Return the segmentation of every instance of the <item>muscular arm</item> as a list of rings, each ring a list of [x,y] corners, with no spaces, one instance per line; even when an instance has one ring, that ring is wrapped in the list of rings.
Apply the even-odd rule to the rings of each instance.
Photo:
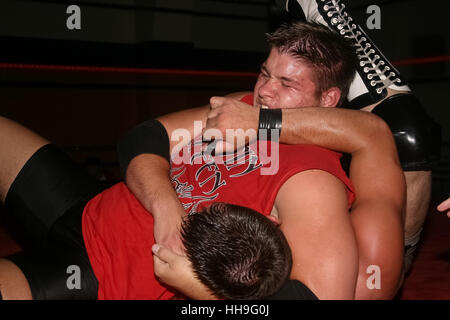
[[[303,108],[292,110],[283,110],[283,127],[281,137],[281,142],[293,144],[303,143],[320,145],[332,149],[352,154],[351,176],[357,193],[357,198],[351,216],[358,244],[359,260],[359,275],[356,293],[356,298],[389,298],[394,295],[401,269],[403,246],[403,231],[402,215],[405,194],[404,178],[400,169],[395,145],[389,129],[379,118],[366,112],[325,108]],[[367,275],[366,270],[369,265],[380,266],[382,286],[381,290],[370,291],[366,286]],[[241,117],[247,119],[246,123],[254,123],[253,129],[257,128],[259,110],[255,108],[251,108],[233,99],[229,99],[236,110],[236,103]],[[231,113],[221,107],[214,110],[214,117],[207,120],[215,120],[215,127],[220,129],[224,122],[218,120]],[[231,122],[225,125],[224,128],[240,128],[246,130],[251,128]],[[138,163],[133,160],[129,167]]]
[[[392,298],[395,294],[401,274],[403,251],[403,217],[405,201],[405,181],[400,167],[394,140],[387,125],[377,117],[367,113],[358,111],[317,108],[310,108],[289,115],[291,109],[282,115],[289,114],[285,119],[295,130],[285,130],[282,134],[282,141],[293,143],[311,143],[353,154],[350,170],[350,177],[355,187],[357,197],[351,212],[351,217],[354,228],[359,249],[359,276],[356,293],[356,298],[370,299],[375,298]],[[368,278],[367,269],[373,265],[378,266],[381,271],[381,289],[370,290],[366,284]]]
[[[290,279],[297,279],[309,287],[319,299],[353,299],[358,271],[358,255],[355,237],[348,212],[348,203],[346,190],[344,184],[334,176],[326,172],[318,170],[310,170],[291,177],[281,188],[278,193],[275,205],[279,213],[280,226],[290,245],[293,257],[293,266]]]
[[[167,160],[162,157],[151,154],[140,154],[131,160],[126,170],[125,179],[126,184],[141,203],[147,210],[152,213],[155,219],[155,240],[159,243],[173,249],[180,254],[183,250],[179,235],[178,228],[185,213],[183,208],[170,181],[169,174],[170,166]],[[207,105],[196,108],[182,111],[166,115],[158,118],[165,128],[170,139],[174,130],[182,129],[193,138],[195,133],[194,126],[194,122],[198,121],[202,123],[201,127],[205,126],[207,116],[210,106]],[[170,140],[170,153],[176,146],[180,146],[180,141],[174,141]],[[237,93],[230,95],[230,97],[239,98],[247,93]],[[152,137],[148,137],[148,143],[152,143]]]
[[[405,222],[405,240],[412,238],[420,231],[425,220],[429,209],[431,194],[431,186],[432,176],[431,171],[419,170],[421,171],[406,171],[404,172],[406,180],[407,190],[407,200]],[[407,94],[408,92],[395,90],[388,88],[387,96],[382,100],[374,104],[362,108],[361,110],[370,112],[385,100],[392,96],[400,94]],[[426,144],[426,140],[424,136],[419,138],[412,138],[412,143],[413,145],[415,140],[419,141],[423,144]],[[415,152],[423,152],[415,144],[412,148]],[[419,129],[413,125],[414,131]],[[414,163],[417,160],[408,160]],[[410,118],[405,122],[411,122]],[[400,113],[399,117],[403,118]],[[390,107],[395,108],[395,105]]]
[[[169,162],[164,158],[158,155],[148,153],[144,153],[133,158],[126,169],[125,180],[128,187],[142,204],[146,210],[152,213],[155,225],[154,229],[155,241],[172,249],[176,252],[180,254],[184,252],[182,244],[179,235],[179,229],[185,212],[171,183],[169,174],[170,168]],[[206,116],[207,106],[190,110],[164,116],[158,119],[163,125],[167,132],[169,140],[174,130],[178,128],[184,128],[184,132],[188,133],[192,136],[194,129],[194,121],[198,121],[205,122]],[[170,141],[170,152],[179,141]],[[147,143],[157,143],[150,137],[146,138]],[[129,142],[126,141],[121,144]]]
[[[357,198],[352,209],[351,218],[357,239],[359,256],[359,274],[355,298],[371,299],[376,298],[392,298],[397,288],[402,268],[403,250],[403,217],[405,201],[405,181],[399,162],[395,143],[389,128],[380,118],[367,112],[332,108],[300,108],[298,109],[283,109],[283,120],[280,141],[289,144],[313,144],[335,150],[352,154],[350,176],[355,187]],[[224,132],[223,128],[257,129],[258,124],[259,110],[230,99],[221,99],[214,111],[214,125]],[[381,271],[381,289],[369,290],[366,285],[368,266],[377,265]],[[232,121],[236,113],[243,114],[248,119],[245,123]]]

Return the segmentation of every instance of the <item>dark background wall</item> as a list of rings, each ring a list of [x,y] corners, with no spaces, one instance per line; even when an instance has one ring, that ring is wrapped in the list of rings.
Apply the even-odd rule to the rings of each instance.
[[[0,4],[0,63],[38,65],[119,67],[123,69],[93,70],[61,70],[12,68],[8,65],[0,65],[0,114],[17,120],[64,147],[76,159],[80,161],[92,156],[98,157],[108,169],[117,174],[115,142],[128,128],[147,118],[182,109],[207,103],[209,97],[252,88],[258,70],[267,50],[263,34],[269,30],[268,8],[269,0],[92,0],[71,1],[41,0],[2,0]],[[449,90],[449,61],[423,64],[401,64],[406,59],[450,55],[450,33],[446,25],[450,4],[443,0],[421,1],[417,0],[346,1],[355,21],[365,26],[368,16],[366,9],[372,3],[381,7],[381,30],[366,30],[390,60],[399,63],[398,68],[407,79],[431,116],[442,125],[444,138],[442,164],[435,172],[435,186],[440,189],[447,188],[450,177],[450,104],[447,94]],[[81,30],[68,30],[66,8],[74,3],[81,8]],[[163,73],[150,73],[155,69],[242,72],[247,74],[207,75],[193,72],[186,75],[175,75],[171,72]]]

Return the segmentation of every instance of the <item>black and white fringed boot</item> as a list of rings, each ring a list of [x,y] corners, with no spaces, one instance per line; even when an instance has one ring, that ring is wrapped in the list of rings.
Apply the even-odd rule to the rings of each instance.
[[[368,105],[376,103],[386,97],[388,88],[400,91],[411,91],[406,82],[400,74],[386,58],[371,40],[360,26],[356,24],[347,12],[346,7],[342,0],[275,0],[275,3],[291,14],[291,18],[297,16],[299,20],[304,20],[321,24],[326,26],[342,35],[344,37],[351,39],[354,43],[359,61],[357,68],[357,73],[349,91],[348,98],[351,107],[358,109]]]

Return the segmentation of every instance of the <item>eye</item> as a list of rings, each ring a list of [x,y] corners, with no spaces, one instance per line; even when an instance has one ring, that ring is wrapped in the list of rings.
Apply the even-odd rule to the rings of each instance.
[[[265,77],[265,78],[270,77],[269,74],[265,68],[261,68],[260,71],[260,76]]]

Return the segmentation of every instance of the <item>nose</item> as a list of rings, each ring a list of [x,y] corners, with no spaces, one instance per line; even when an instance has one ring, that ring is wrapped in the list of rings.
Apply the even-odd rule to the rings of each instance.
[[[275,90],[274,89],[274,81],[270,78],[261,78],[260,80],[260,84],[258,90],[258,95],[263,98],[272,98],[274,94]]]

